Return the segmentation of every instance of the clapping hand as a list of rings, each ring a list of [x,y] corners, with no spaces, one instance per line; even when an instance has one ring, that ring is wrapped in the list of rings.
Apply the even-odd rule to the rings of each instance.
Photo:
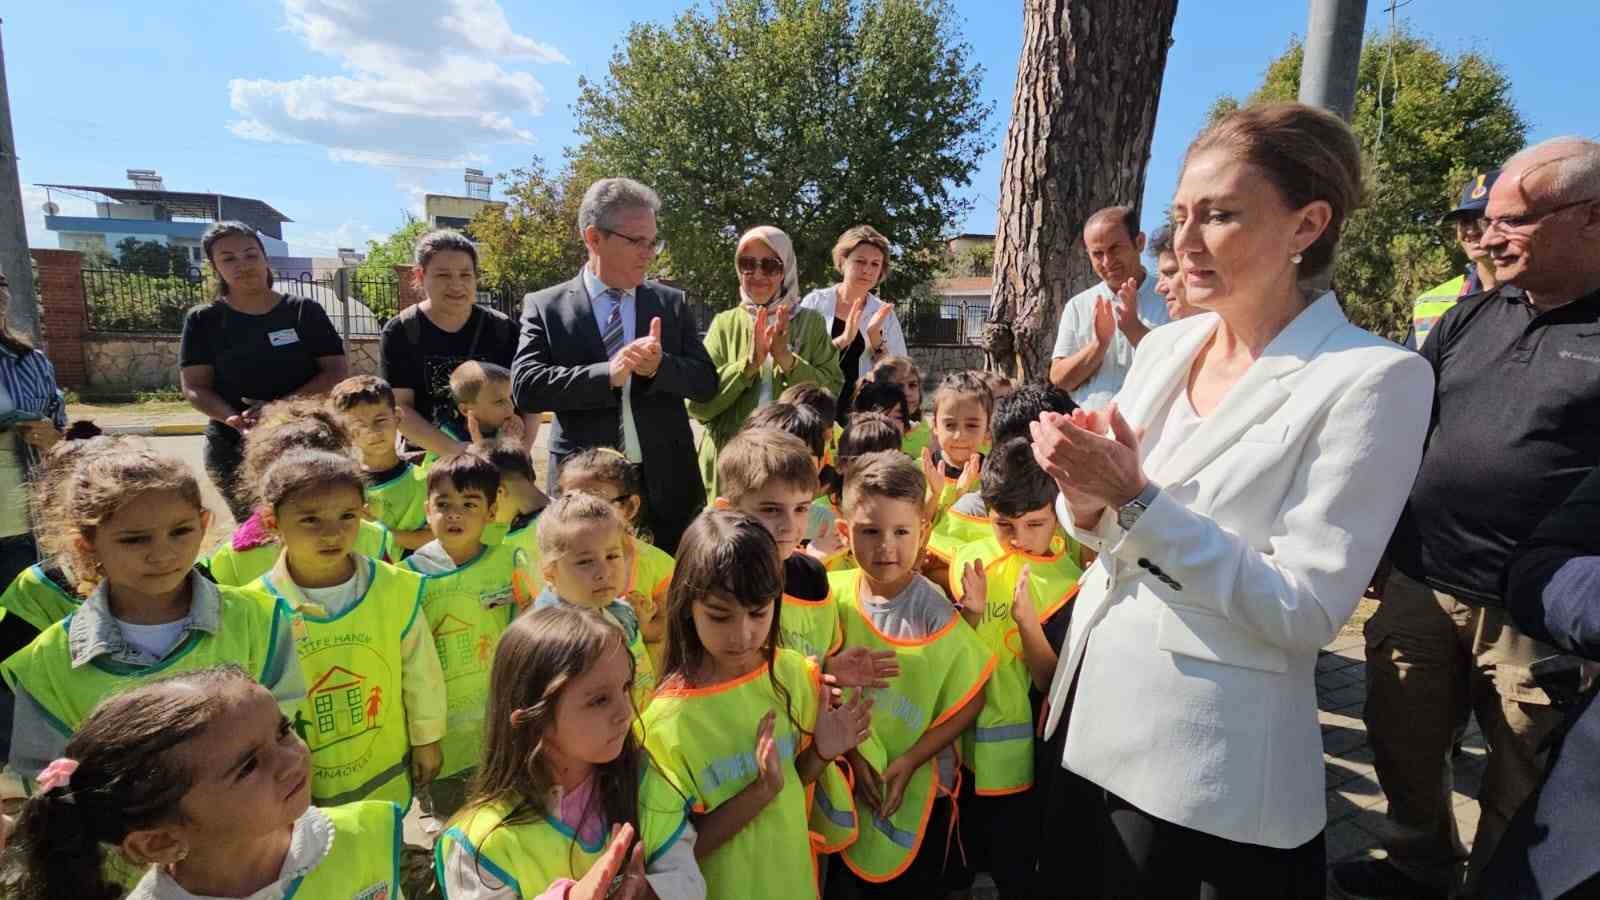
[[[610,383],[620,388],[630,374],[637,374],[643,377],[654,377],[662,359],[661,334],[661,325],[659,317],[652,317],[648,336],[637,338],[623,347],[610,361]]]
[[[791,315],[789,305],[779,306],[768,327],[767,344],[772,358],[779,368],[786,372],[793,366],[794,358],[789,344],[788,331]]]
[[[819,706],[813,736],[814,747],[818,756],[826,762],[831,762],[859,745],[870,735],[872,702],[858,689],[849,702],[839,703],[840,691],[824,682],[820,687]]]
[[[768,325],[768,307],[761,307],[756,311],[753,329],[753,339],[748,368],[753,371],[759,371],[768,356],[771,349],[772,332]]]
[[[825,660],[824,670],[839,686],[865,688],[886,688],[889,684],[888,679],[899,675],[898,655],[892,650],[871,650],[865,646],[857,645],[842,650]]]
[[[1067,415],[1047,411],[1029,425],[1034,456],[1044,470],[1057,484],[1067,501],[1075,521],[1082,527],[1093,527],[1105,509],[1120,507],[1141,493],[1148,482],[1142,470],[1139,455],[1140,436],[1122,415],[1114,400],[1104,412],[1079,409]]]
[[[1093,329],[1095,340],[1101,348],[1108,348],[1114,336],[1117,325],[1117,318],[1111,302],[1103,297],[1097,297],[1094,304]]]
[[[635,843],[635,830],[632,824],[625,823],[612,826],[610,838],[605,851],[582,878],[572,885],[566,895],[569,900],[642,900],[650,896],[648,883],[645,879],[642,843]]]
[[[1116,297],[1113,306],[1117,326],[1135,346],[1150,330],[1138,316],[1138,283],[1130,277],[1116,291]]]
[[[968,623],[975,625],[982,620],[987,610],[987,580],[983,565],[975,559],[967,562],[962,568],[960,579],[962,594],[960,601],[961,610]]]
[[[869,350],[875,351],[882,346],[883,342],[882,330],[885,322],[893,312],[893,306],[884,302],[868,321],[866,328],[866,340]]]
[[[1019,575],[1013,594],[1011,609],[1012,617],[1019,627],[1035,628],[1039,626],[1036,606],[1033,601],[1031,587],[1031,566],[1024,565]]]
[[[852,303],[847,312],[842,333],[833,340],[835,345],[842,353],[853,342],[859,331],[867,297],[863,295]]]
[[[963,465],[956,484],[957,495],[961,496],[971,492],[977,488],[981,475],[981,465],[979,456],[975,451]]]
[[[758,781],[762,793],[769,801],[778,796],[784,784],[784,774],[775,739],[775,711],[769,710],[761,720],[757,731],[755,747],[755,756],[758,768]]]
[[[513,414],[502,423],[497,436],[501,439],[521,442],[525,435],[526,429],[524,422],[519,414]]]

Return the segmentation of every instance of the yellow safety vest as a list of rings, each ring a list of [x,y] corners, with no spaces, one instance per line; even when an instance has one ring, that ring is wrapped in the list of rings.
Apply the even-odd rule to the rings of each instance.
[[[285,605],[253,592],[219,586],[219,627],[215,634],[192,629],[182,643],[157,664],[146,668],[119,663],[104,655],[76,668],[72,664],[69,637],[72,614],[48,627],[33,642],[0,664],[0,672],[14,691],[20,687],[32,697],[53,727],[64,737],[70,738],[98,703],[108,696],[160,677],[230,663],[238,665],[259,681],[275,668],[273,653],[278,634],[290,627],[291,613]]]
[[[409,737],[402,692],[402,640],[421,614],[422,579],[414,573],[362,557],[356,563],[367,567],[367,592],[348,609],[335,616],[317,615],[303,606],[296,608],[285,595],[300,593],[292,586],[277,585],[269,571],[255,585],[292,609],[292,631],[307,686],[307,695],[292,725],[312,751],[312,801],[322,807],[362,800],[386,800],[408,809],[412,798]]]
[[[436,877],[442,893],[450,900],[443,867],[453,848],[459,846],[488,874],[526,900],[536,898],[558,879],[580,880],[604,852],[609,823],[601,829],[601,839],[587,844],[565,823],[532,810],[516,811],[513,801],[503,800],[466,808],[456,815],[435,844]],[[639,789],[639,829],[647,869],[678,841],[688,823],[689,801],[651,766],[646,764]]]
[[[391,530],[400,531],[411,531],[426,527],[426,469],[408,463],[403,472],[379,484],[367,486],[365,492],[369,510],[376,520]]]
[[[830,595],[820,600],[806,600],[784,593],[778,613],[780,645],[821,662],[840,648],[843,636],[839,623],[838,605],[830,590]]]
[[[895,651],[901,671],[886,688],[873,691],[872,735],[859,751],[880,772],[894,759],[904,754],[929,730],[959,713],[983,688],[994,668],[996,659],[962,618],[953,612],[949,623],[939,631],[916,641],[891,638],[876,630],[861,605],[859,594],[860,571],[830,574],[829,578],[840,606],[845,646],[865,646],[870,649]],[[916,859],[936,795],[942,791],[955,798],[955,787],[939,785],[935,776],[936,757],[929,760],[911,776],[898,811],[886,819],[873,810],[861,810],[865,822],[856,841],[842,853],[845,862],[856,875],[872,883],[888,882],[899,876]]]
[[[927,421],[923,420],[913,424],[903,437],[902,446],[903,452],[915,459],[920,460],[922,451],[931,441],[931,427]]]
[[[948,563],[961,548],[973,542],[981,541],[993,535],[993,528],[988,516],[973,516],[955,510],[953,503],[941,505],[941,511],[931,530],[927,550],[930,555],[940,562]]]
[[[8,614],[17,615],[41,632],[78,608],[82,600],[67,582],[65,573],[53,563],[47,567],[42,564],[35,564],[20,572],[0,597],[0,618]]]
[[[284,891],[283,900],[400,900],[402,889],[400,873],[404,811],[393,802],[367,801],[322,808],[333,826],[334,836],[328,855],[312,870],[289,884]]]
[[[633,561],[623,593],[623,599],[633,608],[641,623],[655,618],[660,614],[675,568],[675,561],[671,555],[642,540],[632,538]],[[652,671],[659,667],[664,655],[664,639],[646,643],[652,665]]]
[[[1030,569],[1030,592],[1040,623],[1046,622],[1067,605],[1076,594],[1081,573],[1066,538],[1059,533],[1053,538],[1050,555],[1035,556],[1010,547],[1002,548],[993,536],[961,548],[950,566],[951,587],[958,603],[964,594],[961,573],[969,562],[977,560],[985,571],[987,610],[975,631],[997,660],[996,670],[985,687],[985,705],[974,725],[962,734],[962,754],[976,779],[975,791],[980,795],[1001,795],[1022,792],[1033,785],[1033,718],[1029,690],[1031,683],[1011,609],[1012,598],[1024,565]]]
[[[761,900],[814,900],[818,896],[812,840],[809,833],[806,794],[794,765],[798,755],[808,744],[816,721],[820,673],[815,664],[791,650],[779,648],[772,666],[764,665],[737,679],[704,688],[691,688],[679,677],[662,684],[644,716],[646,744],[653,759],[701,814],[719,807],[759,777],[754,748],[757,725],[768,710],[776,710],[774,738],[786,771],[781,792],[756,817],[725,844],[699,861],[711,898],[750,898],[753,886],[760,885]]]
[[[1442,316],[1457,303],[1466,278],[1462,275],[1434,287],[1416,299],[1413,306],[1412,323],[1416,347],[1420,350],[1433,327]]]
[[[450,572],[423,576],[422,609],[429,624],[445,679],[448,708],[446,734],[441,743],[443,762],[439,777],[448,777],[477,767],[483,751],[485,709],[488,702],[489,676],[497,643],[517,612],[532,599],[526,591],[526,555],[512,545],[500,544],[485,547],[476,558]],[[413,558],[407,558],[402,567],[417,572]]]
[[[227,541],[213,553],[206,563],[206,569],[213,581],[220,585],[242,587],[252,583],[271,570],[283,549],[276,541],[241,551],[234,550]],[[380,522],[363,519],[360,524],[353,552],[372,559],[390,561],[398,559],[398,547],[390,530]]]

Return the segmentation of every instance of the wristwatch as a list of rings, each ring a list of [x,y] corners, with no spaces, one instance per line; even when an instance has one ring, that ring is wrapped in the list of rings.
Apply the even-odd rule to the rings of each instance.
[[[1138,495],[1117,509],[1117,520],[1120,527],[1125,531],[1132,531],[1140,517],[1154,501],[1160,490],[1159,486],[1151,480]]]

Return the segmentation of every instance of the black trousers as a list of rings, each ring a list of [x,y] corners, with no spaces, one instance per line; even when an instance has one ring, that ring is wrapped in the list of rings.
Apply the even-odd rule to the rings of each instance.
[[[947,847],[953,805],[950,797],[942,796],[934,801],[919,850],[906,870],[893,880],[875,884],[858,877],[836,856],[828,876],[825,896],[830,900],[939,900],[951,892],[962,890],[971,884],[972,878],[952,840]]]
[[[975,775],[969,770],[964,772],[960,797],[958,829],[970,876],[987,871],[995,883],[1000,900],[1027,900],[1034,897],[1034,872],[1037,841],[1040,835],[1040,795],[1033,787],[1020,793],[998,796],[980,796],[975,791]]]

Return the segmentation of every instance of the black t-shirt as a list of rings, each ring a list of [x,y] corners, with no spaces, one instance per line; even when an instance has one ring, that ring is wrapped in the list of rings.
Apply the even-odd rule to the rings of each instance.
[[[1510,553],[1600,462],[1600,291],[1541,315],[1517,292],[1497,290],[1466,297],[1440,319],[1420,352],[1434,367],[1437,382],[1431,426],[1419,473],[1390,545],[1394,567],[1440,591],[1483,604],[1502,606],[1501,576]]]
[[[819,601],[827,598],[829,591],[827,571],[823,563],[801,551],[797,550],[786,559],[783,566],[784,582],[784,593],[801,600],[812,601]]]
[[[853,340],[840,355],[840,368],[843,373],[843,382],[836,406],[836,420],[841,426],[848,423],[861,358],[866,349],[866,342],[859,329]],[[846,320],[836,316],[831,321],[831,334],[835,339],[844,333]]]
[[[464,436],[468,430],[452,399],[449,387],[450,376],[461,363],[472,360],[510,367],[516,352],[517,330],[511,319],[497,311],[475,305],[465,325],[455,333],[445,331],[419,310],[394,317],[384,326],[380,343],[383,376],[392,387],[414,391],[414,407],[421,416],[441,428],[448,428]],[[416,342],[412,341],[406,327],[406,319],[413,320]]]
[[[220,300],[191,309],[185,318],[180,345],[180,366],[207,365],[214,369],[214,389],[224,401],[242,411],[248,404],[245,400],[264,402],[284,398],[317,375],[319,358],[345,355],[343,343],[322,306],[314,300],[285,296],[269,311],[259,315],[243,314]]]

